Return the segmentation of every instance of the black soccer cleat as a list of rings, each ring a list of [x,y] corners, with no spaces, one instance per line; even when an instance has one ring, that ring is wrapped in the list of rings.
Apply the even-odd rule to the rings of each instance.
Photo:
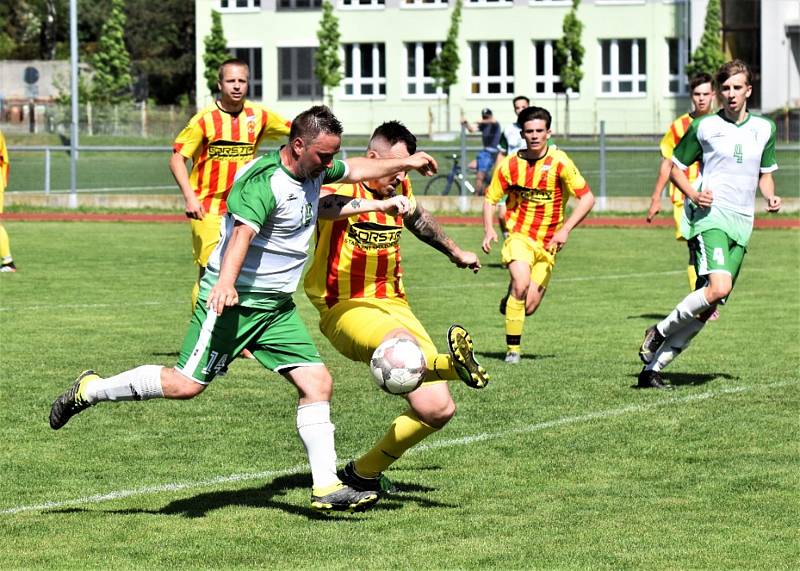
[[[455,370],[463,382],[469,387],[478,389],[483,388],[488,384],[490,378],[485,369],[475,359],[472,339],[470,335],[462,326],[454,324],[449,328],[447,336],[448,346]]]
[[[350,461],[338,474],[343,483],[356,490],[375,492],[380,494],[396,493],[396,489],[390,479],[382,474],[375,478],[368,478],[361,476],[355,471],[354,462]]]
[[[658,371],[642,369],[638,376],[638,388],[650,388],[670,390],[674,388],[667,380],[662,377]]]
[[[639,351],[639,356],[642,362],[646,364],[650,364],[654,358],[656,353],[663,343],[665,338],[658,330],[655,325],[646,329],[644,338]]]
[[[90,380],[101,378],[92,370],[86,370],[80,374],[71,387],[54,401],[51,406],[49,421],[50,425],[53,430],[57,430],[64,426],[72,417],[93,404],[81,398],[81,386]]]
[[[366,510],[378,501],[379,496],[377,492],[371,491],[360,491],[344,484],[334,491],[322,496],[311,495],[311,505],[313,509],[324,512],[335,511],[341,511],[360,512]]]

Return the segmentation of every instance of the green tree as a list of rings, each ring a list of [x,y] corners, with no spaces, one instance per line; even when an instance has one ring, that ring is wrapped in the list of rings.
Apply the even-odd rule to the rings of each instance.
[[[124,0],[111,0],[109,9],[92,62],[94,73],[92,81],[92,100],[103,103],[117,103],[130,98],[132,81],[130,72],[131,68],[130,56],[125,43],[125,33],[127,17],[124,11]]]
[[[703,35],[697,48],[691,56],[691,60],[686,67],[686,72],[689,77],[702,72],[708,73],[713,77],[726,60],[722,47],[721,37],[721,11],[720,0],[709,0],[706,12]]]
[[[320,82],[327,97],[329,107],[333,107],[333,91],[340,83],[342,78],[341,67],[341,60],[339,56],[339,41],[341,36],[339,28],[338,18],[333,13],[333,5],[326,0],[322,4],[322,15],[317,36],[319,45],[315,53],[315,75]]]
[[[577,9],[581,0],[573,0],[572,7],[565,16],[562,25],[563,36],[555,42],[555,60],[560,72],[560,76],[565,95],[565,133],[568,137],[570,130],[569,113],[570,90],[577,93],[580,88],[580,83],[583,77],[582,64],[585,50],[581,42],[583,25],[577,16]]]
[[[429,67],[429,72],[434,81],[437,88],[442,88],[446,97],[446,129],[450,132],[450,89],[458,80],[457,72],[460,65],[460,59],[458,51],[458,40],[463,0],[456,0],[451,18],[450,27],[446,38],[437,57],[432,61]]]
[[[227,47],[227,43],[224,36],[220,12],[212,11],[212,25],[209,35],[204,38],[205,51],[203,57],[205,67],[204,78],[205,76],[207,86],[212,94],[218,93],[218,68],[223,62],[231,57]]]

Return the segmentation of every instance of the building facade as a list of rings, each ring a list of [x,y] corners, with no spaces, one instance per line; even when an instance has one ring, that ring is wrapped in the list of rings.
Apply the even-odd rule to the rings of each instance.
[[[482,108],[490,107],[502,123],[513,121],[512,97],[520,94],[549,109],[554,117],[554,132],[564,133],[566,121],[566,101],[552,48],[562,34],[562,23],[572,0],[464,0],[460,30],[458,82],[451,87],[449,107],[427,70],[448,33],[453,8],[449,0],[333,0],[341,34],[340,48],[344,77],[334,94],[334,108],[349,133],[368,133],[381,121],[398,118],[419,134],[457,129],[461,115],[476,121]],[[610,135],[658,134],[678,114],[685,112],[689,106],[684,68],[691,48],[701,36],[706,0],[582,0],[577,15],[583,24],[584,76],[579,91],[569,95],[569,132],[582,135],[596,135],[601,119]],[[232,53],[251,63],[251,96],[289,118],[311,105],[323,101],[322,89],[313,74],[313,62],[321,13],[321,0],[196,0],[198,107],[211,101],[203,76],[203,38],[209,34],[212,9],[221,12],[225,37]],[[797,0],[765,0],[771,4],[787,4],[769,12],[768,17],[781,22]]]

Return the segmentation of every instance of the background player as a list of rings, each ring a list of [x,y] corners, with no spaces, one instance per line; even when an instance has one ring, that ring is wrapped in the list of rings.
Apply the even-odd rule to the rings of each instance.
[[[507,156],[515,154],[519,151],[526,149],[526,144],[521,132],[521,127],[517,121],[503,128],[498,146],[498,150],[494,168],[496,170]],[[500,228],[504,238],[508,235],[505,219],[506,209],[505,199],[497,204],[497,217]],[[518,96],[513,99],[512,103],[515,115],[517,119],[522,110],[530,106],[530,101],[528,97],[524,96]]]
[[[436,162],[424,152],[400,159],[378,161],[362,158],[334,161],[340,146],[342,126],[326,106],[316,106],[298,115],[292,127],[288,145],[267,154],[243,168],[231,194],[221,240],[210,257],[197,304],[175,368],[147,365],[102,380],[93,370],[82,373],[72,386],[52,403],[49,425],[56,430],[64,426],[72,416],[101,401],[126,401],[159,398],[190,399],[202,393],[217,375],[222,375],[245,346],[262,365],[283,375],[298,391],[297,428],[307,452],[313,480],[312,507],[321,510],[362,509],[377,501],[377,494],[357,491],[341,483],[336,474],[336,457],[330,411],[332,380],[293,303],[292,295],[300,279],[317,212],[320,187],[325,182],[377,179],[400,170],[416,168],[424,175],[436,170]],[[338,206],[346,214],[372,209],[405,211],[409,202],[401,196],[387,201],[354,201]]]
[[[290,123],[275,113],[246,99],[249,80],[249,67],[243,60],[229,59],[222,63],[218,72],[219,99],[196,114],[175,140],[169,167],[185,199],[185,214],[191,221],[193,257],[199,269],[198,278],[192,293],[192,305],[196,302],[199,287],[209,256],[219,240],[221,219],[227,210],[226,202],[238,168],[255,158],[257,150],[263,139],[283,137],[289,134]],[[185,162],[189,158],[192,162],[191,176],[187,174]]]
[[[8,183],[9,175],[9,158],[5,138],[1,130],[0,133],[0,216],[3,213],[4,191]],[[9,237],[0,220],[0,272],[5,273],[16,272],[17,270],[11,254]]]
[[[370,451],[346,466],[341,479],[357,489],[381,491],[381,476],[405,451],[444,426],[453,416],[456,408],[446,381],[461,378],[470,387],[481,388],[489,381],[486,372],[474,359],[471,336],[461,327],[453,324],[448,333],[449,354],[439,353],[427,332],[412,312],[405,295],[399,241],[404,227],[421,240],[443,253],[458,267],[479,270],[480,263],[476,254],[462,250],[449,238],[431,215],[415,201],[410,182],[404,171],[399,170],[384,177],[353,184],[343,184],[324,187],[323,192],[333,193],[321,200],[315,254],[304,283],[306,293],[320,313],[320,329],[339,352],[353,360],[368,363],[375,349],[385,340],[394,337],[409,338],[420,346],[428,363],[428,372],[422,386],[405,396],[410,407],[394,420],[386,433]],[[416,138],[405,126],[395,120],[381,125],[372,134],[366,156],[372,158],[405,158],[416,151]],[[405,215],[390,216],[380,212],[356,215],[335,221],[327,220],[326,205],[369,199],[387,200],[396,193],[408,199],[409,209]]]
[[[645,365],[638,378],[639,387],[670,388],[659,372],[692,342],[719,303],[725,304],[738,276],[752,231],[755,209],[755,193],[757,186],[766,200],[766,210],[772,212],[780,210],[781,200],[776,194],[772,172],[778,169],[775,154],[775,124],[771,119],[750,113],[747,108],[747,100],[751,94],[751,70],[742,60],[734,60],[723,65],[715,76],[717,95],[722,109],[717,113],[694,121],[674,151],[671,180],[688,199],[682,220],[682,233],[696,253],[697,289],[685,297],[666,318],[646,330],[639,354]],[[699,192],[690,184],[684,172],[687,166],[699,160],[703,165],[702,187]]]
[[[675,147],[687,131],[693,120],[707,115],[712,112],[713,94],[712,77],[706,73],[699,73],[690,78],[689,85],[693,111],[682,115],[673,121],[660,142],[661,160],[657,177],[651,197],[651,203],[646,219],[649,224],[660,211],[661,196],[664,186],[668,181],[673,163],[672,156]],[[669,183],[669,196],[673,206],[673,215],[675,223],[675,239],[683,240],[680,227],[684,203],[684,195],[674,184]],[[699,188],[702,179],[701,174],[701,166],[699,162],[691,164],[685,174],[688,180],[695,188]],[[696,279],[694,253],[693,249],[689,248],[689,261],[687,269],[690,292],[695,289]]]
[[[505,359],[506,363],[519,363],[521,356],[521,340],[525,317],[534,313],[545,295],[557,254],[567,242],[570,233],[591,210],[594,204],[594,197],[587,183],[566,153],[547,144],[551,135],[551,114],[541,107],[529,107],[521,112],[518,118],[527,147],[525,151],[507,157],[495,173],[485,198],[483,209],[484,235],[482,246],[483,252],[490,253],[492,242],[497,242],[493,221],[495,205],[508,194],[506,220],[509,232],[501,250],[502,263],[507,266],[511,279],[511,289],[506,301],[505,322],[507,353]],[[567,218],[566,207],[570,195],[575,195],[579,202]]]

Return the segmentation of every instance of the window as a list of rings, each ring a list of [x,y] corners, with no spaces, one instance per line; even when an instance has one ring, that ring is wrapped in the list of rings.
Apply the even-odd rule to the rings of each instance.
[[[448,0],[402,0],[401,6],[402,8],[417,7],[421,8],[444,7],[448,7]]]
[[[542,5],[571,5],[572,0],[529,0],[529,5],[533,6]]]
[[[534,86],[534,93],[538,95],[552,96],[558,93],[566,92],[560,78],[560,67],[555,56],[555,40],[537,40],[533,42],[533,62],[534,70],[533,74]],[[570,90],[570,94],[578,94],[574,92]]]
[[[498,6],[502,5],[509,6],[513,5],[513,0],[467,0],[468,5],[475,6]]]
[[[667,92],[671,95],[687,95],[688,89],[685,68],[688,52],[686,48],[686,41],[682,38],[667,38],[668,74],[668,79]]]
[[[364,97],[384,96],[386,92],[385,53],[385,45],[381,43],[355,43],[351,44],[343,44],[345,68],[345,77],[343,83],[345,96]]]
[[[385,0],[339,0],[339,8],[346,8],[379,9],[384,8],[385,4]]]
[[[262,65],[262,52],[261,48],[231,48],[230,51],[233,57],[240,59],[248,64],[250,73],[249,85],[247,97],[250,99],[261,100],[263,96]]]
[[[322,0],[278,0],[277,4],[277,8],[279,11],[300,10],[313,10],[321,8]]]
[[[441,42],[415,42],[404,44],[406,59],[406,84],[405,94],[409,96],[429,96],[434,97],[443,93],[441,88],[437,89],[434,84],[434,80],[430,75],[429,67],[441,49]]]
[[[624,96],[637,96],[646,94],[646,43],[644,39],[627,39],[623,40],[600,40],[601,48],[601,94]]]
[[[501,94],[506,95],[511,94],[514,90],[513,63],[513,41],[508,41],[469,42],[471,62],[470,93],[480,95]]]
[[[261,0],[220,0],[220,8],[223,10],[237,11],[235,10],[249,10],[251,11],[260,9],[261,5]]]
[[[278,98],[282,100],[299,99],[322,99],[323,92],[321,84],[314,74],[314,60],[315,48],[309,47],[289,47],[278,49]]]

